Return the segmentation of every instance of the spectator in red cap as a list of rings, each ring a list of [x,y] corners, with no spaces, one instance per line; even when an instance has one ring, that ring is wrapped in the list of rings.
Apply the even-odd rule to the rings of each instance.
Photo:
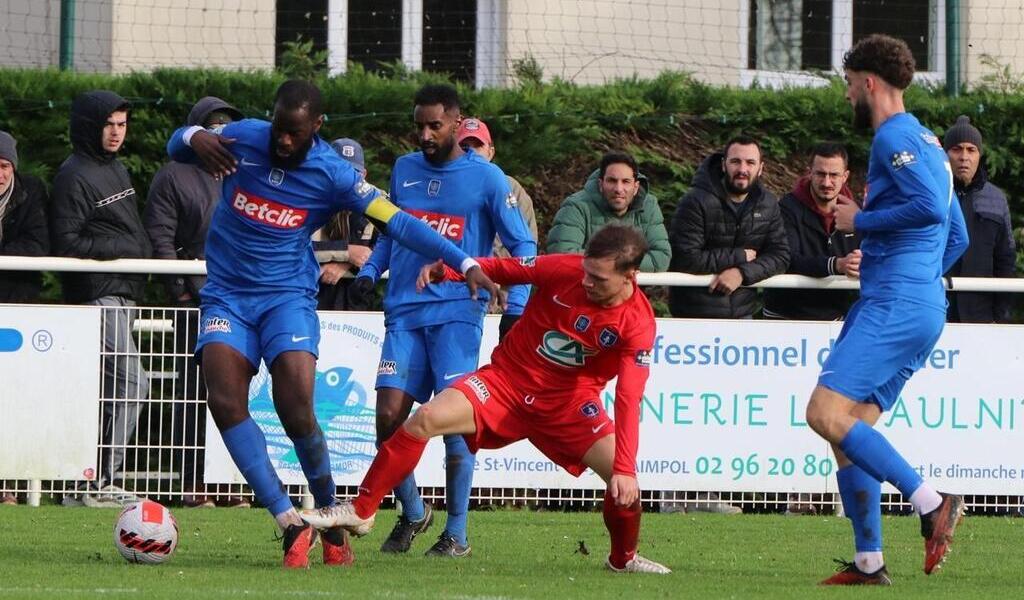
[[[489,129],[485,122],[477,118],[466,118],[462,122],[457,133],[457,143],[465,150],[471,150],[489,161],[493,161],[496,151]],[[520,183],[513,177],[507,176],[508,181],[519,209],[523,216],[535,240],[538,238],[538,233],[534,208],[532,199]],[[511,256],[496,237],[495,244],[495,255],[502,257]]]
[[[457,132],[457,143],[465,150],[471,150],[482,157],[489,161],[493,161],[496,150],[488,127],[485,122],[477,118],[464,118]],[[535,213],[532,199],[523,187],[514,177],[506,175],[516,203],[535,241],[539,238]],[[494,253],[496,257],[507,257],[512,256],[496,236],[494,246]]]

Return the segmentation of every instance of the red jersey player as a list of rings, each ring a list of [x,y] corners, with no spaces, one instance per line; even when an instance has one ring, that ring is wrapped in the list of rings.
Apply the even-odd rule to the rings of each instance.
[[[492,354],[492,363],[465,377],[422,407],[380,448],[354,500],[303,513],[303,517],[318,529],[340,526],[359,536],[369,533],[382,498],[417,465],[430,437],[463,434],[472,450],[501,447],[527,438],[544,454],[576,477],[589,467],[607,482],[603,518],[611,536],[611,551],[605,564],[615,572],[671,573],[667,567],[637,555],[641,510],[636,472],[640,402],[648,375],[655,330],[654,314],[645,295],[637,288],[636,275],[648,246],[642,234],[628,225],[606,225],[591,238],[584,255],[554,255],[524,258],[478,259],[485,274],[502,285],[529,283],[537,288],[522,317]],[[437,263],[424,267],[418,285],[461,276]],[[617,376],[614,424],[605,412],[599,397],[607,383]]]

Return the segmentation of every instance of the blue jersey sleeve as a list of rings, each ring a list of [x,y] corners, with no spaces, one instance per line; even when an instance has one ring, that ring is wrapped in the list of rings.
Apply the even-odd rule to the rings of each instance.
[[[392,248],[392,241],[387,235],[382,235],[378,238],[370,257],[359,271],[357,277],[369,277],[376,283],[389,268]]]
[[[189,163],[196,163],[199,159],[190,146],[185,143],[184,138],[184,134],[194,126],[185,125],[179,128],[173,132],[168,141],[166,147],[168,155],[176,162]],[[223,137],[230,138],[237,138],[245,132],[247,126],[247,122],[252,120],[245,119],[240,121],[235,121],[226,125],[220,133]],[[232,149],[232,144],[227,144],[225,147],[234,154],[236,153]]]
[[[969,243],[969,237],[964,218],[959,202],[955,201],[951,203],[950,212],[950,226],[942,263],[942,272],[946,273],[964,253],[968,247]]]
[[[911,136],[898,129],[891,132],[881,132],[876,136],[872,159],[884,164],[885,171],[892,179],[904,202],[892,208],[862,211],[855,218],[855,229],[864,232],[894,231],[924,227],[941,223],[945,219],[952,189],[950,184],[948,193],[944,191],[945,186],[937,182],[926,161],[934,159],[929,156],[929,149],[920,147]]]
[[[516,199],[503,172],[497,170],[492,179],[492,186],[488,200],[489,211],[499,239],[514,257],[528,257],[537,255],[537,246],[517,205]],[[514,315],[522,315],[529,296],[529,285],[513,285],[508,291],[506,313]]]

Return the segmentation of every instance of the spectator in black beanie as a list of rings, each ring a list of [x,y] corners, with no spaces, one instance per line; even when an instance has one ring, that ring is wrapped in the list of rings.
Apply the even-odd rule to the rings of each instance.
[[[966,252],[951,268],[947,275],[970,277],[1015,277],[1015,265],[1016,253],[1007,199],[1003,191],[989,181],[983,158],[983,144],[981,132],[972,125],[968,116],[960,115],[953,126],[948,129],[943,139],[943,145],[949,157],[954,177],[954,188],[963,212],[968,231],[970,243]],[[948,322],[1006,323],[1010,321],[1011,296],[1004,293],[950,292],[949,297]]]

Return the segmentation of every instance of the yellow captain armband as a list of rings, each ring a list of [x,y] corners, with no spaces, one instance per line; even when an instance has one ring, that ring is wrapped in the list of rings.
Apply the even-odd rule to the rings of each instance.
[[[369,203],[366,208],[364,214],[371,220],[384,224],[388,223],[392,217],[400,211],[400,209],[383,196],[379,196]]]

